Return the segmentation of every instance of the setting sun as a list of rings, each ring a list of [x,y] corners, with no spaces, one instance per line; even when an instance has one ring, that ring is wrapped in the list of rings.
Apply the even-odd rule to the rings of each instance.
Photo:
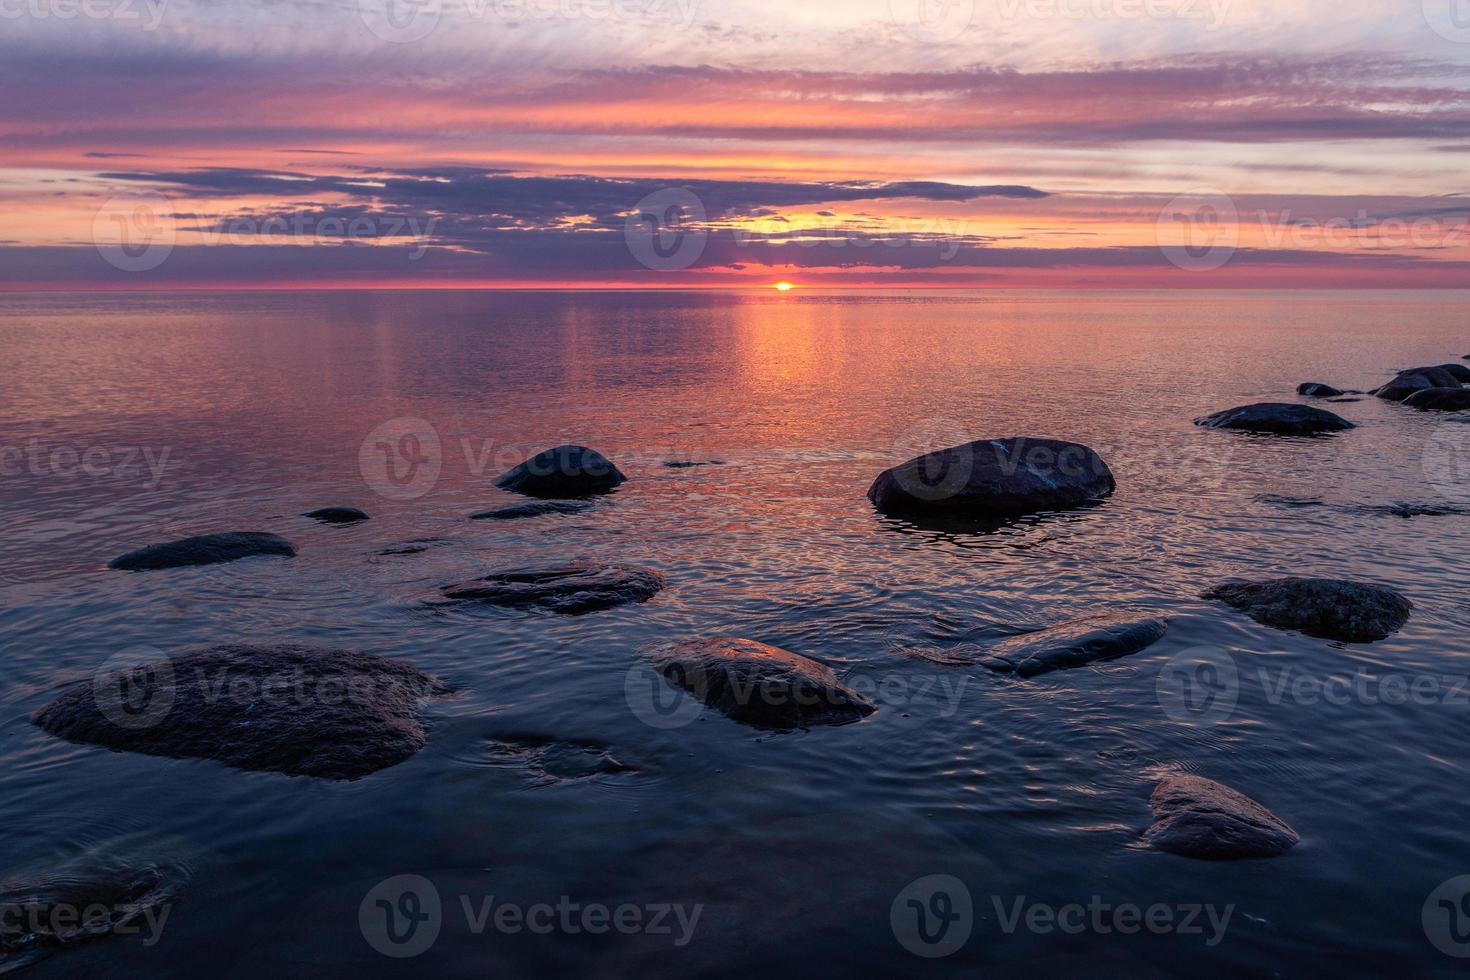
[[[786,281],[775,283],[773,288],[779,291],[785,292],[796,288],[794,284]]]

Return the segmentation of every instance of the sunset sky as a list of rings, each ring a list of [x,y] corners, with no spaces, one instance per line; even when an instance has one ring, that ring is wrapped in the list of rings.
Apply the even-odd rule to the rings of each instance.
[[[1470,287],[1470,2],[1446,0],[848,0],[823,4],[761,0],[0,0],[0,289],[252,286],[709,286],[716,285],[1130,287]]]

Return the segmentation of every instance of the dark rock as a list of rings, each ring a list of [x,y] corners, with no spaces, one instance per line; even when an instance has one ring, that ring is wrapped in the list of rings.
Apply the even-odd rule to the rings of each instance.
[[[1115,481],[1107,465],[1094,451],[1082,445],[1055,440],[1015,437],[970,443],[920,456],[880,474],[868,492],[868,499],[882,512],[890,514],[959,514],[975,518],[1004,517],[1079,506],[1104,498],[1115,490]]]
[[[1363,401],[1363,399],[1359,397],[1343,397],[1341,398],[1332,398],[1328,399],[1328,403],[1339,404],[1357,403]]]
[[[427,736],[417,714],[421,701],[448,693],[442,682],[406,663],[364,653],[295,644],[258,645],[230,644],[148,664],[74,685],[32,715],[34,725],[69,741],[164,757],[212,759],[237,768],[334,779],[355,779],[406,760],[424,746]]]
[[[1195,420],[1195,424],[1204,427],[1283,435],[1308,435],[1352,429],[1356,425],[1328,411],[1303,405],[1283,403],[1258,403],[1216,413]]]
[[[369,515],[363,511],[353,507],[326,507],[304,514],[303,516],[325,523],[338,524],[349,524],[369,520]]]
[[[415,539],[390,546],[375,553],[380,556],[402,556],[418,554],[428,551],[432,547],[439,544],[447,543],[447,539],[435,537]]]
[[[1404,405],[1422,410],[1451,411],[1461,411],[1470,409],[1470,388],[1457,387],[1453,388],[1430,388],[1417,391],[1402,401]]]
[[[1144,842],[1155,848],[1179,855],[1210,860],[1228,860],[1271,857],[1284,853],[1301,840],[1297,832],[1260,804],[1218,782],[1192,775],[1180,775],[1164,779],[1155,789],[1149,801],[1155,820],[1143,835]]]
[[[512,520],[530,518],[554,514],[574,514],[588,511],[594,506],[590,502],[570,500],[548,500],[509,506],[478,512],[470,515],[471,520]]]
[[[841,725],[858,721],[877,710],[872,700],[846,686],[828,667],[808,658],[749,639],[720,637],[677,642],[648,651],[645,656],[656,671],[706,704],[738,722],[762,729],[783,731],[820,725]]]
[[[1055,670],[1082,666],[1093,662],[1117,659],[1143,650],[1161,638],[1167,630],[1167,619],[1136,613],[1099,613],[1081,617],[1038,631],[1008,638],[988,648],[981,663],[993,670],[1031,677]]]
[[[1470,383],[1470,367],[1457,363],[1447,363],[1449,364],[1440,365],[1439,369],[1448,373],[1458,381],[1462,383]]]
[[[1366,505],[1361,508],[1362,512],[1388,515],[1408,519],[1425,516],[1448,516],[1463,515],[1470,512],[1464,508],[1450,505],[1434,504],[1418,504],[1406,502],[1395,502],[1387,505]]]
[[[626,481],[626,476],[612,463],[598,452],[582,446],[566,445],[546,450],[514,467],[495,482],[498,487],[530,496],[563,499],[581,498],[606,493]]]
[[[1206,591],[1202,598],[1221,601],[1246,614],[1259,623],[1280,629],[1297,630],[1310,636],[1352,642],[1370,642],[1383,639],[1403,626],[1414,607],[1411,601],[1394,591],[1380,586],[1345,581],[1291,577],[1258,582],[1225,584]]]
[[[613,756],[609,747],[601,743],[584,740],[559,739],[540,734],[529,733],[505,735],[487,742],[490,764],[519,771],[532,781],[539,784],[563,783],[603,776],[626,774],[638,771],[636,767],[623,762]]]
[[[192,537],[176,541],[148,546],[123,555],[109,562],[109,568],[128,570],[148,570],[222,563],[255,556],[273,556],[294,557],[297,553],[294,545],[277,535],[263,532],[228,532]]]
[[[1341,397],[1347,392],[1325,384],[1308,382],[1301,384],[1296,391],[1300,395],[1314,397]]]
[[[501,606],[541,608],[564,614],[580,614],[631,603],[645,603],[665,587],[665,579],[658,571],[643,567],[597,562],[584,562],[575,564],[508,569],[466,582],[441,588],[441,592],[449,599],[479,601]]]
[[[1387,400],[1402,401],[1417,391],[1433,388],[1451,388],[1458,387],[1460,383],[1453,375],[1439,367],[1422,367],[1401,372],[1386,385],[1374,391],[1374,395]]]
[[[720,460],[697,461],[686,460],[684,461],[666,461],[662,464],[667,468],[680,469],[707,466],[714,466],[725,465],[724,461]]]

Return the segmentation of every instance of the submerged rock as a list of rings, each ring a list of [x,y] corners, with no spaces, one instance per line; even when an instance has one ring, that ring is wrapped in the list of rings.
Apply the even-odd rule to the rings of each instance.
[[[572,514],[584,512],[592,508],[593,504],[585,501],[565,500],[548,500],[509,506],[478,512],[470,515],[470,520],[512,520],[530,518],[554,514]]]
[[[1372,392],[1378,397],[1393,401],[1402,401],[1417,391],[1433,388],[1451,388],[1458,387],[1460,383],[1458,379],[1443,368],[1435,367],[1424,367],[1411,369],[1401,372],[1390,383]]]
[[[1414,606],[1411,600],[1383,586],[1336,580],[1289,577],[1267,581],[1225,584],[1203,592],[1202,599],[1223,601],[1261,624],[1280,629],[1295,630],[1316,637],[1351,642],[1370,642],[1383,639],[1405,625]]]
[[[49,733],[69,741],[158,756],[211,759],[236,768],[335,779],[355,779],[406,760],[422,748],[428,738],[417,713],[422,702],[449,692],[439,680],[404,662],[364,653],[296,644],[254,645],[230,644],[156,662],[75,685],[33,714],[32,722]]]
[[[1290,826],[1257,802],[1218,782],[1192,775],[1180,775],[1167,778],[1158,784],[1149,801],[1155,822],[1143,834],[1144,842],[1155,848],[1179,855],[1210,860],[1227,860],[1271,857],[1284,853],[1300,841],[1300,837]]]
[[[1167,619],[1138,613],[1115,612],[1087,615],[1034,632],[1008,638],[988,648],[981,664],[999,672],[1012,672],[1022,677],[1032,677],[1055,670],[1082,666],[1092,662],[1116,659],[1141,651],[1160,639],[1167,630]]]
[[[1325,384],[1309,382],[1298,385],[1297,394],[1310,397],[1339,397],[1347,394],[1347,392]]]
[[[516,770],[537,784],[549,784],[569,782],[602,776],[635,773],[637,768],[614,757],[609,746],[594,741],[562,739],[540,734],[527,733],[506,735],[487,741],[490,764]]]
[[[1007,517],[1078,506],[1104,498],[1115,490],[1114,476],[1096,452],[1083,445],[1056,440],[1016,437],[979,441],[923,455],[881,473],[868,491],[868,498],[878,510],[890,514],[959,514],[976,518]]]
[[[1308,435],[1354,429],[1355,425],[1329,411],[1297,404],[1281,403],[1258,403],[1215,413],[1195,420],[1195,424],[1203,427],[1285,435]]]
[[[308,518],[314,519],[324,523],[339,524],[348,524],[369,520],[369,515],[360,509],[349,507],[328,507],[315,510],[302,515]]]
[[[608,492],[626,481],[626,476],[608,459],[594,450],[581,446],[565,445],[543,451],[506,472],[495,482],[498,487],[530,496],[566,499],[587,497]]]
[[[820,725],[842,725],[858,721],[877,710],[872,700],[846,686],[830,669],[817,661],[753,640],[731,637],[717,637],[676,642],[649,651],[644,655],[656,671],[690,693],[702,703],[745,725],[768,730],[789,730]]]
[[[720,460],[707,460],[703,461],[685,460],[664,461],[663,466],[667,468],[678,469],[708,466],[716,466],[725,465],[724,461]]]
[[[1420,410],[1459,411],[1470,409],[1470,388],[1456,387],[1454,388],[1430,388],[1417,391],[1403,400],[1403,404]]]
[[[564,614],[580,614],[631,603],[645,603],[665,587],[665,579],[659,572],[645,567],[595,562],[583,562],[561,565],[509,569],[440,589],[447,599],[472,600],[503,606],[540,608]]]
[[[256,556],[271,556],[294,557],[297,553],[296,548],[288,541],[272,533],[258,532],[227,532],[192,537],[171,542],[147,546],[125,554],[112,560],[107,567],[125,570],[149,570],[223,563]]]

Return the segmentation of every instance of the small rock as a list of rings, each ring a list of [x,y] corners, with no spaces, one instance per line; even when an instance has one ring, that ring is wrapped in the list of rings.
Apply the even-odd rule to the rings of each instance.
[[[432,547],[439,544],[447,543],[447,539],[437,538],[426,538],[414,539],[379,550],[376,554],[380,556],[402,556],[418,554],[428,551]]]
[[[665,579],[658,571],[643,567],[597,562],[584,562],[562,565],[510,569],[440,589],[447,599],[474,600],[507,607],[534,607],[570,615],[580,614],[632,603],[645,603],[665,587]]]
[[[687,460],[682,461],[665,461],[662,465],[668,468],[680,469],[707,466],[714,466],[725,465],[724,461],[720,460],[697,461]]]
[[[828,667],[808,658],[749,639],[720,637],[677,642],[648,651],[645,656],[655,670],[710,707],[741,723],[766,730],[804,729],[817,725],[842,725],[858,721],[877,710],[872,700],[846,686]]]
[[[1341,398],[1333,398],[1327,399],[1328,403],[1337,404],[1341,404],[1358,403],[1364,400],[1359,397],[1343,397]]]
[[[470,515],[471,520],[512,520],[530,518],[554,514],[570,514],[581,513],[593,508],[593,504],[585,501],[565,500],[549,500],[508,506],[479,512]]]
[[[1414,606],[1405,596],[1381,586],[1337,580],[1289,577],[1267,581],[1225,584],[1206,591],[1201,598],[1224,602],[1262,624],[1283,630],[1297,630],[1310,636],[1349,642],[1371,642],[1386,638],[1406,623]]]
[[[355,779],[406,760],[422,748],[428,738],[417,714],[420,703],[449,692],[439,680],[406,663],[364,653],[295,644],[255,645],[231,644],[162,660],[72,686],[32,715],[32,722],[49,733],[69,741],[156,756],[211,759],[236,768],[342,780]]]
[[[1155,821],[1143,834],[1144,842],[1155,848],[1179,855],[1209,860],[1228,860],[1271,857],[1284,853],[1300,841],[1300,837],[1290,826],[1257,802],[1218,782],[1192,775],[1180,775],[1167,778],[1158,784],[1149,801]]]
[[[1115,488],[1114,476],[1101,458],[1087,446],[1055,440],[1014,437],[974,442],[920,456],[880,474],[868,491],[868,498],[879,511],[889,514],[960,514],[977,518],[1010,517],[1041,511],[1070,508],[1093,502],[1111,494]]]
[[[1258,403],[1216,413],[1195,420],[1195,424],[1203,427],[1285,435],[1306,435],[1355,429],[1354,424],[1328,411],[1303,405],[1283,403]]]
[[[618,468],[600,453],[582,446],[565,445],[546,450],[512,468],[496,481],[497,487],[531,496],[558,499],[573,499],[607,493],[628,479]]]
[[[1417,391],[1432,388],[1455,388],[1461,383],[1450,373],[1439,367],[1423,367],[1400,372],[1392,381],[1372,393],[1378,397],[1393,401],[1402,401]]]
[[[1161,638],[1167,630],[1167,619],[1135,613],[1098,613],[1081,617],[1041,630],[1005,639],[986,649],[986,657],[979,662],[997,672],[1013,672],[1024,679],[1060,669],[1079,667],[1093,662],[1117,659],[1143,650]]]
[[[1346,392],[1326,384],[1309,382],[1298,385],[1297,394],[1310,397],[1335,397],[1344,396]]]
[[[1402,404],[1421,410],[1450,411],[1461,411],[1470,409],[1470,388],[1457,387],[1453,388],[1430,388],[1417,391],[1403,400]]]
[[[361,522],[369,519],[369,515],[360,509],[349,507],[326,507],[304,514],[303,516],[325,523],[338,524],[348,524]]]
[[[489,740],[487,746],[492,764],[520,771],[533,782],[540,784],[563,783],[603,776],[638,772],[637,768],[615,758],[607,745],[591,741],[558,739],[538,734],[512,734]]]
[[[109,564],[109,568],[127,570],[149,570],[229,562],[254,556],[271,556],[294,557],[297,553],[296,548],[288,541],[274,534],[262,532],[227,532],[198,536],[149,546],[130,552],[112,560]]]

